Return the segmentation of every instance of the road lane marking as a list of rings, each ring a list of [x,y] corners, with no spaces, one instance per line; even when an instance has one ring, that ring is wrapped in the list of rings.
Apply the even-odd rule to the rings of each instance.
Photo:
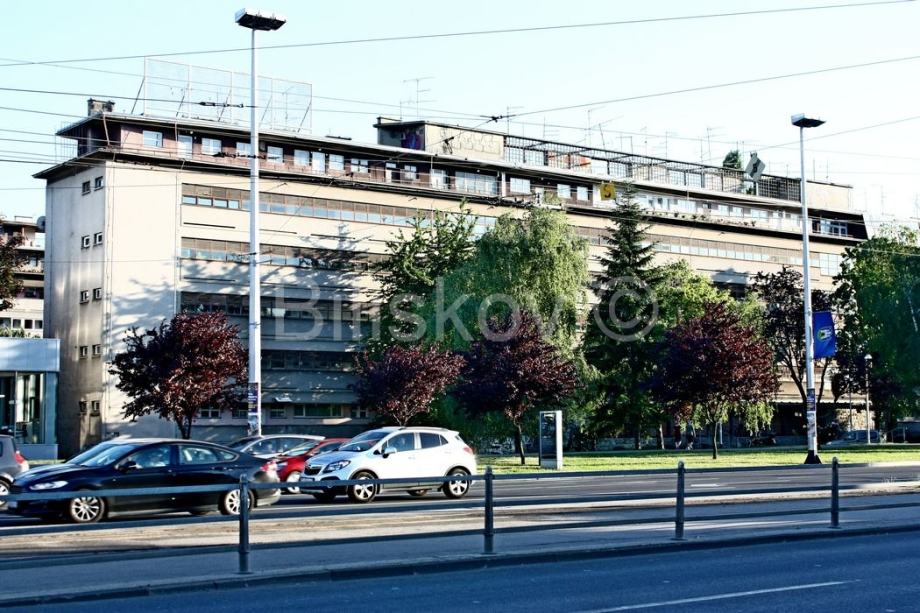
[[[579,613],[611,613],[619,611],[625,611],[703,602],[782,592],[797,591],[817,588],[838,586],[857,581],[832,581],[827,582],[754,590],[672,600],[623,606],[585,611]]]

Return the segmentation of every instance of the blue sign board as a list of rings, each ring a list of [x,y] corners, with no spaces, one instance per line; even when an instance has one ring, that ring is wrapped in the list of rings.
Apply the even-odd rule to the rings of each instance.
[[[836,353],[836,338],[833,320],[831,312],[827,311],[813,312],[814,355],[815,359],[830,357]]]

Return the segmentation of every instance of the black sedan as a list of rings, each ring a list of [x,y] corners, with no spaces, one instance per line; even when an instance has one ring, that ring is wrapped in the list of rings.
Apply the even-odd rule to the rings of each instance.
[[[72,499],[40,501],[10,501],[8,511],[23,516],[62,517],[76,523],[91,523],[110,516],[185,511],[198,515],[217,510],[226,515],[238,515],[241,507],[240,493],[238,489],[217,493],[158,494],[116,497],[101,497],[90,495],[93,490],[128,488],[150,488],[238,483],[244,473],[254,482],[279,482],[275,464],[222,446],[204,442],[166,439],[124,439],[104,442],[63,464],[41,467],[24,473],[16,478],[10,490],[11,494],[23,493],[87,491],[87,496]],[[280,498],[280,490],[250,490],[249,508],[271,505]]]

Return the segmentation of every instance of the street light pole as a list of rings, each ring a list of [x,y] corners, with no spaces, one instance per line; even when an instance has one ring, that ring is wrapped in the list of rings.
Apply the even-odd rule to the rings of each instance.
[[[792,124],[800,128],[800,190],[802,225],[803,276],[806,366],[806,411],[808,450],[805,464],[821,464],[818,452],[817,436],[816,399],[814,381],[814,353],[810,274],[809,236],[810,226],[807,207],[804,144],[804,129],[821,126],[825,121],[807,117],[803,114],[792,116]]]
[[[251,85],[250,108],[250,206],[249,295],[248,358],[248,388],[247,392],[249,429],[252,434],[262,435],[261,387],[261,294],[260,283],[261,279],[260,264],[259,143],[257,104],[258,78],[256,31],[271,31],[279,29],[286,21],[284,16],[243,9],[236,13],[235,18],[236,24],[251,29]]]
[[[872,361],[872,355],[867,353],[864,357],[865,369],[866,404],[866,423],[867,445],[871,445],[870,408],[869,371]]]

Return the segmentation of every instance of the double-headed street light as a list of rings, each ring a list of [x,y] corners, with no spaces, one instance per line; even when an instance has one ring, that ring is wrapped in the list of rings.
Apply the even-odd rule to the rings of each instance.
[[[804,144],[804,129],[817,127],[825,123],[823,120],[807,117],[803,114],[792,115],[791,122],[800,129],[800,189],[802,225],[803,275],[806,366],[806,416],[808,432],[808,453],[805,464],[821,464],[818,452],[816,400],[814,382],[814,343],[810,281],[810,267],[809,240],[810,222],[807,209]]]
[[[251,136],[250,187],[249,312],[248,345],[249,382],[247,391],[249,428],[252,433],[261,435],[262,416],[261,411],[261,329],[259,212],[259,154],[257,112],[258,89],[256,31],[275,31],[286,23],[286,18],[282,15],[246,9],[236,12],[235,19],[237,24],[251,30],[251,87],[250,120]]]

